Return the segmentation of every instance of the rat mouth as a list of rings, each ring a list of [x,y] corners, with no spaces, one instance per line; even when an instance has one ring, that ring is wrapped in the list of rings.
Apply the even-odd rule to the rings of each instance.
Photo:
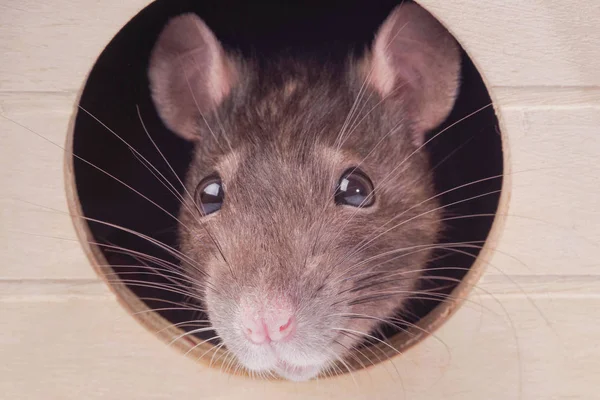
[[[279,360],[276,365],[275,372],[282,377],[286,379],[299,382],[302,381],[306,381],[318,375],[321,370],[321,365],[316,365],[302,366],[291,364],[285,361]]]

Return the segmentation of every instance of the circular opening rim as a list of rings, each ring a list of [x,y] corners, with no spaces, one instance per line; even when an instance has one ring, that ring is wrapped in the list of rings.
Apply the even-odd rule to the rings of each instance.
[[[73,152],[75,128],[81,96],[88,83],[89,73],[75,99],[74,111],[71,116],[67,130],[64,161],[64,176],[67,205],[76,234],[87,258],[96,274],[108,287],[121,307],[151,334],[204,367],[223,370],[225,351],[193,335],[186,335],[180,340],[172,341],[186,333],[175,325],[147,306],[118,276],[113,268],[101,268],[109,263],[98,245],[94,242],[92,233],[83,212],[77,189],[74,167],[74,162],[77,157]],[[495,247],[503,232],[510,196],[510,174],[511,166],[503,120],[494,93],[476,59],[463,47],[481,78],[491,100],[500,131],[502,158],[502,185],[495,214],[491,226],[479,253],[462,279],[451,292],[452,301],[441,302],[415,324],[387,339],[388,343],[399,351],[395,353],[390,347],[380,343],[368,345],[381,353],[382,357],[375,360],[369,360],[358,352],[353,353],[354,358],[346,360],[353,373],[368,370],[403,355],[434,334],[458,311],[471,293],[475,285],[487,269]],[[319,379],[331,379],[349,374],[340,369],[326,376],[320,376]],[[243,369],[238,368],[233,371],[229,368],[227,373],[250,378],[251,376]],[[198,361],[198,356],[212,352],[216,353],[210,358],[203,357]],[[444,24],[453,36],[462,44],[450,27]],[[432,13],[437,20],[444,23],[436,14]],[[268,380],[278,380],[282,378],[269,377]],[[108,275],[116,276],[109,280]]]

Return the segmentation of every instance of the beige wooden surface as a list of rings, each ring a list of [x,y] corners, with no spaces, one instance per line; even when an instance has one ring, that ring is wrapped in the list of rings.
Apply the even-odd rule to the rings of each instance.
[[[597,278],[556,278],[531,281],[522,277],[519,281],[524,290],[531,293],[539,309],[552,322],[549,328],[536,309],[523,301],[521,293],[495,279],[482,283],[480,288],[496,293],[493,298],[481,292],[455,315],[436,335],[449,349],[432,337],[395,360],[396,370],[388,363],[354,374],[355,384],[349,375],[323,381],[300,384],[257,381],[229,376],[201,367],[158,341],[120,308],[100,283],[32,282],[0,285],[0,319],[3,323],[0,338],[0,392],[8,399],[93,399],[110,398],[153,399],[189,398],[234,399],[303,399],[307,398],[338,399],[429,399],[595,399],[600,348],[596,344],[600,331],[597,317],[600,312],[600,283]],[[518,381],[523,383],[520,397]],[[505,315],[505,309],[513,323]]]
[[[598,399],[596,378],[600,375],[600,276],[600,58],[600,3],[591,1],[422,0],[423,4],[444,22],[468,50],[488,82],[502,119],[511,172],[505,223],[491,263],[472,298],[436,335],[449,349],[432,337],[394,361],[403,382],[389,363],[354,374],[355,384],[350,376],[305,384],[269,383],[228,376],[196,364],[160,342],[123,311],[92,270],[75,238],[70,217],[27,204],[31,203],[66,211],[63,177],[63,151],[4,118],[0,118],[0,399],[156,398],[274,399],[289,398],[401,398],[414,399]],[[97,55],[122,25],[146,4],[146,0],[55,0],[48,2],[5,0],[0,3],[0,113],[63,146],[76,95]]]
[[[515,87],[528,86],[596,86],[600,84],[600,78],[596,64],[600,58],[599,33],[597,27],[600,3],[592,0],[538,0],[525,2],[518,0],[457,0],[452,2],[437,0],[424,0],[420,2],[447,25],[455,36],[476,56],[476,62],[485,72],[491,85]],[[150,2],[146,0],[107,1],[85,0],[54,0],[50,3],[30,0],[4,0],[0,6],[0,49],[11,57],[4,57],[1,67],[0,89],[14,91],[53,91],[78,90],[91,64],[113,35],[140,9]]]

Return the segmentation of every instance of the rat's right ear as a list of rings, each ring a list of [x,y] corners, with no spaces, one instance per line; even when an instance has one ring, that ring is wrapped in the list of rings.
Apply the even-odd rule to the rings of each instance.
[[[196,14],[184,14],[171,19],[161,33],[152,52],[148,74],[152,97],[159,115],[168,128],[188,140],[197,140],[197,123],[207,114],[213,111],[228,94],[238,78],[238,73],[233,61],[226,54],[212,32]]]

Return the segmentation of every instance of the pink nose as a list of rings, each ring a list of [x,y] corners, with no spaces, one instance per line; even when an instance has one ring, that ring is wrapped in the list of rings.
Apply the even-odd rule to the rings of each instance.
[[[265,313],[261,316],[257,316],[250,312],[242,314],[242,328],[247,338],[252,342],[256,344],[261,344],[273,342],[282,341],[290,337],[295,330],[296,324],[294,316],[290,312],[283,310],[278,310],[274,312]]]

